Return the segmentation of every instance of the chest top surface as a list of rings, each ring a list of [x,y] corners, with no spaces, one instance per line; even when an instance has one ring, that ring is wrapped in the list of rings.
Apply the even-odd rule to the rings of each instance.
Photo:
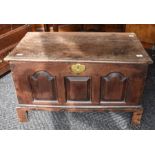
[[[51,62],[55,61],[66,62],[95,62],[120,63],[146,63],[148,64],[153,62],[148,55],[138,39],[134,33],[120,33],[86,32],[32,32],[28,32],[25,36],[16,47],[4,60],[11,61],[26,61]]]

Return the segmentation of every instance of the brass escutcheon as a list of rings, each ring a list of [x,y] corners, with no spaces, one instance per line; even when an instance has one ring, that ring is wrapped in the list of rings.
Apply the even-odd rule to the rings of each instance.
[[[85,69],[85,65],[82,65],[78,63],[77,64],[73,64],[71,67],[71,71],[76,74],[79,74],[85,71],[86,67]]]

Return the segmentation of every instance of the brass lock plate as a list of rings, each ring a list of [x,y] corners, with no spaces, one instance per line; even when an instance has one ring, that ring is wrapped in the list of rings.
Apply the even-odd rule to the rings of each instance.
[[[71,67],[71,71],[76,74],[79,74],[85,71],[86,69],[85,65],[84,65],[77,63],[78,64],[73,64]]]

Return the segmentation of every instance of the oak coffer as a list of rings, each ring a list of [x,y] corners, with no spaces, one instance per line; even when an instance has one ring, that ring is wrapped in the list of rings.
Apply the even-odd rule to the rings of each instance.
[[[143,111],[142,105],[140,103],[142,97],[148,66],[152,61],[142,46],[140,42],[134,33],[112,33],[78,32],[28,32],[16,47],[5,59],[10,62],[10,65],[19,103],[17,109],[17,113],[20,121],[23,122],[27,121],[27,112],[30,110],[66,111],[77,112],[100,111],[118,111],[133,112],[132,123],[139,125]]]

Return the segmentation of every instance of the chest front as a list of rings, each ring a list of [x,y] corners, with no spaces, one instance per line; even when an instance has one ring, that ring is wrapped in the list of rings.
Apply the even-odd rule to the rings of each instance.
[[[147,65],[132,65],[124,64],[126,65],[119,64],[89,63],[63,62],[65,63],[57,62],[51,63],[41,62],[16,62],[11,64],[13,73],[13,79],[14,79],[17,92],[17,96],[20,104],[31,104],[64,105],[128,105],[135,105],[139,104],[143,90],[147,69]]]

